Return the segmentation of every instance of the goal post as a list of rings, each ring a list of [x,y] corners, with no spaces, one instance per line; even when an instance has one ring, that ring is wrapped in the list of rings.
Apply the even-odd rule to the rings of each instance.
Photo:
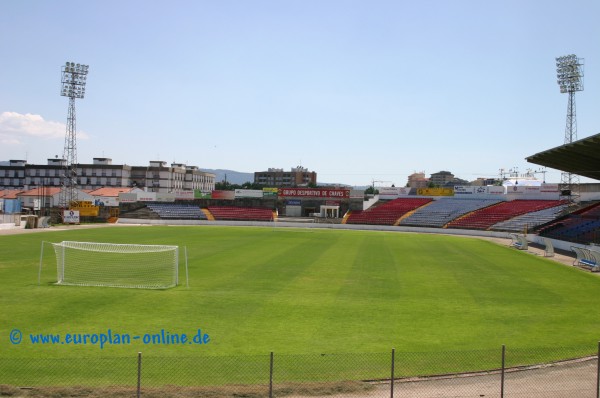
[[[56,284],[61,285],[117,287],[125,288],[164,289],[179,285],[179,246],[159,245],[123,244],[109,243],[64,241],[57,243],[51,243],[56,258],[57,276]],[[43,242],[40,258],[40,269],[38,275],[38,282],[40,282],[44,244],[49,242]],[[185,255],[185,277],[187,286],[187,249]]]

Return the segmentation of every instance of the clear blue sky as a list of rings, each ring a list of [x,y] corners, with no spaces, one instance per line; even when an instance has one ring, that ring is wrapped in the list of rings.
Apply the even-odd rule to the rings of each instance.
[[[19,159],[45,164],[48,157],[62,156],[68,99],[59,95],[62,64],[67,60],[90,65],[86,98],[77,102],[78,162],[91,163],[93,157],[111,157],[114,164],[146,165],[150,160],[184,163],[210,169],[222,168],[250,172],[301,165],[318,173],[318,181],[366,185],[377,179],[404,186],[408,175],[418,170],[429,174],[445,169],[466,180],[497,175],[500,168],[538,169],[524,160],[526,156],[563,144],[567,104],[556,83],[555,57],[573,53],[585,60],[585,90],[577,94],[578,138],[600,133],[600,22],[599,0],[481,0],[357,1],[344,0],[252,1],[65,1],[1,0],[0,9],[0,160]],[[549,169],[548,182],[559,182],[561,173]]]

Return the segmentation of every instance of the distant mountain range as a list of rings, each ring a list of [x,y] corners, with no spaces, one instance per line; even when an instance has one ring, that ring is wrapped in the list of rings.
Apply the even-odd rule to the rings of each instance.
[[[210,173],[215,174],[215,182],[222,182],[226,180],[228,183],[240,185],[248,182],[254,182],[254,173],[247,173],[224,169],[207,169],[201,168],[201,170]]]

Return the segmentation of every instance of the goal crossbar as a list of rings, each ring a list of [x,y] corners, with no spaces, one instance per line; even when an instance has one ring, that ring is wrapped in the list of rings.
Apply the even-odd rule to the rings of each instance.
[[[178,250],[178,246],[158,245],[125,244],[94,242],[63,241],[59,243],[52,243],[55,247],[58,246],[66,248],[71,248],[79,250],[98,252],[121,253],[136,253],[159,252]]]

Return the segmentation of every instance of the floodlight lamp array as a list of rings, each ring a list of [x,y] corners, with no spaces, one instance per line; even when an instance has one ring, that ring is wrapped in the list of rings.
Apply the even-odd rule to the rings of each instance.
[[[556,58],[557,74],[557,80],[561,93],[568,93],[583,90],[583,59],[578,58],[573,54]]]
[[[72,62],[67,62],[62,68],[62,83],[61,96],[65,96],[73,98],[84,98],[85,92],[85,87],[89,66]]]

